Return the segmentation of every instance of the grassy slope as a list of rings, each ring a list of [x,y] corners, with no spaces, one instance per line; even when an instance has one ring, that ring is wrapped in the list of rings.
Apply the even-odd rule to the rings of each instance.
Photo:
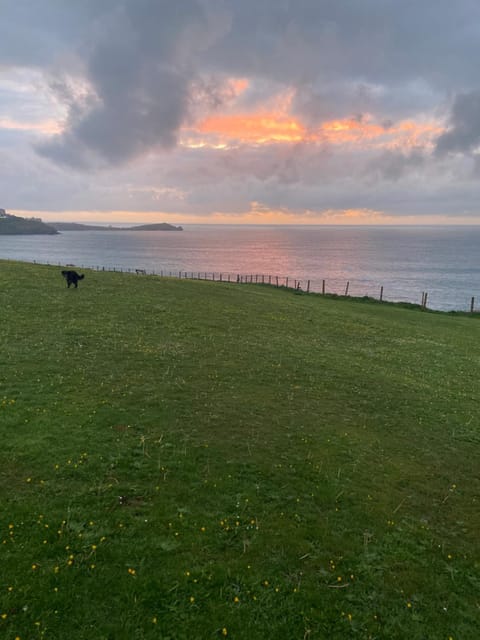
[[[89,272],[76,290],[67,290],[58,268],[0,262],[0,430],[3,445],[0,454],[0,562],[0,632],[3,638],[94,639],[171,638],[424,638],[477,639],[480,601],[478,454],[480,450],[478,383],[480,376],[480,326],[477,319],[304,295],[272,288]]]

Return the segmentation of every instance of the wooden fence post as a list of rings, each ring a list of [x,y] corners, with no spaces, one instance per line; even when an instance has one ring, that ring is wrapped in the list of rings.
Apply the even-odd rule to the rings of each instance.
[[[325,295],[325,281],[323,278],[322,283],[322,295]]]
[[[381,286],[380,293],[380,301],[383,301],[383,286]]]
[[[307,283],[307,293],[311,292],[310,291],[310,280],[308,280]]]
[[[279,285],[278,276],[276,276],[276,287],[280,286]]]
[[[474,311],[474,307],[475,299],[473,296],[471,299],[470,312],[473,313]]]
[[[349,285],[349,281],[347,281],[345,290],[345,294],[343,295],[348,296]]]
[[[286,277],[286,286],[285,284],[286,288],[288,288],[289,279],[290,278]]]

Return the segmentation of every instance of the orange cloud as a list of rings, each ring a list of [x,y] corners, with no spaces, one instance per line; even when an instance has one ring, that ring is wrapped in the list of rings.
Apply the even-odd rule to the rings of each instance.
[[[361,140],[376,138],[385,134],[385,128],[380,125],[353,119],[345,119],[341,120],[336,120],[328,121],[322,124],[318,133],[331,143],[338,143],[357,142]]]
[[[373,121],[369,118],[357,119],[349,118],[326,121],[316,128],[308,129],[295,117],[273,113],[217,115],[209,117],[198,123],[195,129],[189,131],[190,135],[183,138],[182,145],[192,148],[205,147],[226,148],[234,144],[253,144],[257,145],[274,143],[327,142],[333,145],[343,145],[380,148],[411,147],[421,144],[427,144],[442,132],[443,128],[435,123],[418,123],[411,121],[403,121],[394,126],[386,127]]]
[[[250,84],[248,78],[234,78],[229,81],[229,83],[233,90],[236,96],[240,95],[248,88]]]
[[[297,142],[306,138],[306,131],[300,123],[292,118],[284,118],[269,114],[238,115],[213,116],[206,119],[198,125],[198,132],[204,134],[213,134],[220,137],[248,142],[253,142],[259,144],[269,142]]]

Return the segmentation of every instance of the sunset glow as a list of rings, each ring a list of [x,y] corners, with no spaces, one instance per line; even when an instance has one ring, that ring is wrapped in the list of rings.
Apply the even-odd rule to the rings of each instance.
[[[307,135],[305,130],[300,123],[292,118],[279,118],[269,114],[261,114],[257,115],[244,115],[216,116],[208,118],[198,125],[198,131],[203,134],[213,134],[221,138],[237,140],[244,142],[252,142],[258,144],[269,142],[297,142],[305,139]]]
[[[328,143],[332,145],[354,145],[366,148],[376,147],[381,148],[414,147],[421,143],[429,144],[433,138],[443,132],[443,127],[436,123],[416,123],[410,120],[389,126],[381,125],[368,118],[360,120],[350,118],[330,120],[322,123],[317,128],[307,128],[297,119],[288,115],[280,116],[276,114],[260,113],[252,114],[216,115],[199,122],[194,130],[187,130],[187,135],[180,140],[185,147],[196,148],[205,147],[223,149],[235,144],[254,145],[308,142],[313,143]]]
[[[4,46],[0,55],[0,152],[5,161],[0,174],[1,209],[65,213],[72,221],[89,211],[103,221],[141,220],[252,222],[383,224],[448,220],[480,222],[480,89],[477,65],[480,43],[473,27],[480,18],[480,6],[467,0],[459,0],[450,8],[423,2],[412,8],[401,3],[299,3],[274,1],[190,0],[179,10],[175,3],[116,0],[104,3],[62,3],[46,0],[23,9],[21,2],[7,2],[0,28]]]

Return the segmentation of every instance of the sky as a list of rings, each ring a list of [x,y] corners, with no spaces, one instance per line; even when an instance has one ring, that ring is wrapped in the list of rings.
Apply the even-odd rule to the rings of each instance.
[[[15,215],[38,216],[46,221],[303,224],[480,224],[480,4],[475,0],[174,0],[0,0],[0,206]]]

